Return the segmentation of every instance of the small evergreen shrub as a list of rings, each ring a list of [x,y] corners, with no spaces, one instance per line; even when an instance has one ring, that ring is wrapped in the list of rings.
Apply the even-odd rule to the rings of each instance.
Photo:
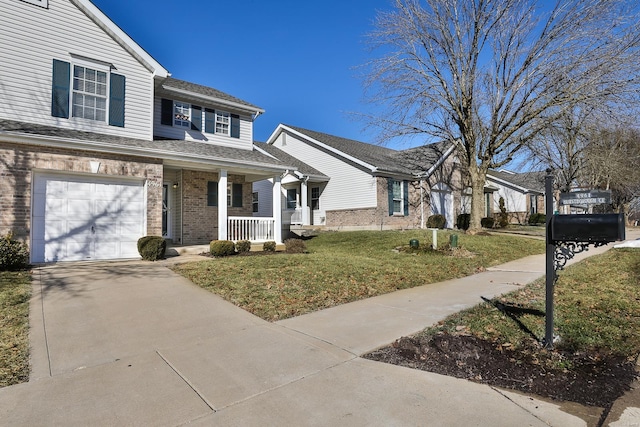
[[[276,248],[276,242],[274,241],[268,241],[263,244],[263,251],[270,252],[275,252]]]
[[[145,236],[137,240],[137,245],[138,251],[143,260],[151,261],[155,261],[164,258],[166,249],[166,242],[164,238],[160,236]]]
[[[214,240],[210,242],[210,253],[215,257],[222,257],[229,256],[235,254],[235,246],[233,242],[228,240]]]
[[[284,241],[284,243],[286,247],[286,252],[289,253],[306,253],[307,251],[306,245],[304,241],[301,239],[292,238]]]
[[[456,225],[458,229],[463,230],[468,230],[468,229],[470,225],[470,214],[466,213],[464,213],[458,215]]]
[[[495,221],[495,219],[491,217],[485,217],[481,219],[481,226],[484,228],[493,228]]]
[[[535,213],[530,215],[528,222],[531,225],[545,224],[546,222],[546,215],[541,213]]]
[[[12,271],[26,269],[29,264],[29,253],[28,246],[24,243],[13,239],[12,232],[4,236],[0,236],[0,271]]]
[[[239,253],[245,252],[249,252],[251,249],[251,242],[248,240],[241,240],[236,243],[236,251]]]
[[[433,228],[444,229],[446,223],[446,219],[443,215],[437,214],[428,217],[427,222],[427,227],[429,228]]]
[[[500,228],[504,228],[508,226],[509,222],[509,219],[505,204],[504,198],[500,196],[499,201],[499,208],[500,210],[499,219],[498,223]]]

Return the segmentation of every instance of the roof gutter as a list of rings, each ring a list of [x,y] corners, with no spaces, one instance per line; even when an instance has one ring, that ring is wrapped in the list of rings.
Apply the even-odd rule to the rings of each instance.
[[[231,101],[211,96],[205,95],[190,91],[182,89],[172,87],[168,85],[163,84],[162,88],[170,92],[178,93],[178,94],[192,97],[200,99],[204,101],[220,104],[242,110],[250,112],[254,115],[255,113],[254,120],[259,115],[265,112],[265,110],[257,107],[252,107],[245,104],[238,103]]]
[[[151,153],[148,148],[117,145],[95,141],[80,141],[76,139],[66,138],[60,138],[45,136],[36,136],[4,131],[0,131],[3,141],[21,144],[28,144],[42,146],[50,146],[59,148],[76,149],[80,149],[95,152],[101,152],[113,154],[123,154],[132,155],[149,158],[154,158],[179,162],[188,162],[228,167],[253,167],[264,171],[273,172],[283,172],[287,170],[297,170],[292,166],[287,166],[267,165],[258,162],[243,160],[232,160],[220,157],[183,153],[177,153],[169,150],[155,149]]]

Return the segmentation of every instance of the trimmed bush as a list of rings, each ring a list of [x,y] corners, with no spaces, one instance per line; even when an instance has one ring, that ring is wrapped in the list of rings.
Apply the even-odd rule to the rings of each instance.
[[[443,215],[437,214],[428,217],[427,222],[427,227],[429,228],[433,228],[444,229],[446,223],[446,219]]]
[[[470,214],[466,213],[464,213],[458,215],[456,225],[458,229],[463,230],[468,230],[468,229],[470,225]]]
[[[484,228],[493,228],[493,227],[495,223],[495,219],[491,217],[485,217],[481,219],[481,226]]]
[[[504,228],[508,226],[509,222],[509,217],[506,209],[505,202],[503,197],[499,197],[499,208],[500,210],[499,219],[498,223],[500,228]]]
[[[248,240],[241,240],[236,243],[236,251],[239,253],[245,252],[249,252],[251,249],[251,242]]]
[[[4,236],[0,236],[0,271],[12,271],[26,269],[29,264],[29,253],[28,246],[24,243],[13,239],[12,233],[10,233]]]
[[[286,252],[289,253],[306,253],[307,251],[306,245],[304,241],[301,239],[292,238],[284,241],[284,243],[286,247]]]
[[[164,238],[160,236],[145,236],[137,240],[137,245],[138,251],[143,260],[151,261],[155,261],[164,258],[166,249],[166,242]]]
[[[546,222],[546,215],[542,213],[535,213],[530,215],[528,222],[530,225],[534,225],[545,224]]]
[[[210,242],[210,253],[215,257],[222,257],[229,256],[235,254],[235,246],[233,241],[227,240],[215,240]]]
[[[263,244],[263,251],[270,252],[275,252],[276,248],[276,242],[274,241],[268,241]]]

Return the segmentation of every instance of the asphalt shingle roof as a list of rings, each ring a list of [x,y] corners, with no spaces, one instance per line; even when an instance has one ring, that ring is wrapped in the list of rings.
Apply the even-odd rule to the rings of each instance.
[[[169,77],[163,80],[160,84],[164,87],[173,88],[223,100],[243,105],[255,110],[263,110],[263,109],[248,102],[213,88]]]
[[[116,149],[122,149],[133,148],[145,150],[147,157],[162,158],[174,155],[184,155],[192,157],[192,161],[207,163],[215,162],[215,160],[235,162],[240,166],[244,163],[264,166],[272,168],[293,169],[294,165],[286,164],[254,149],[250,150],[222,146],[195,141],[183,140],[143,140],[75,130],[15,121],[0,119],[0,131],[37,136],[43,136],[57,138],[64,140],[76,140],[80,142],[95,142],[108,144]],[[93,151],[100,151],[96,147]]]
[[[536,171],[521,173],[514,173],[490,170],[487,174],[502,180],[532,191],[540,193],[544,193],[545,172]]]
[[[307,176],[312,176],[316,178],[320,178],[329,179],[329,177],[311,166],[272,145],[260,142],[254,142],[254,146],[267,152],[285,164],[295,166],[297,171]]]
[[[413,175],[425,172],[430,168],[443,156],[450,144],[445,141],[401,151],[315,131],[289,125],[283,125],[310,137],[339,151],[373,166],[382,172],[395,173]]]

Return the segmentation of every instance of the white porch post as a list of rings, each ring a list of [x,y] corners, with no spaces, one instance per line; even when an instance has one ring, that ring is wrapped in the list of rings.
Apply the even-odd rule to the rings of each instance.
[[[227,225],[228,221],[227,204],[227,169],[221,169],[219,173],[218,188],[218,240],[227,240],[228,236],[228,230]]]
[[[301,209],[303,225],[310,225],[309,213],[308,198],[308,187],[307,182],[308,178],[304,178],[301,182]]]
[[[281,203],[282,199],[281,186],[281,178],[279,175],[274,177],[273,190],[272,194],[273,198],[273,208],[274,230],[274,240],[278,243],[282,243],[282,210]]]

